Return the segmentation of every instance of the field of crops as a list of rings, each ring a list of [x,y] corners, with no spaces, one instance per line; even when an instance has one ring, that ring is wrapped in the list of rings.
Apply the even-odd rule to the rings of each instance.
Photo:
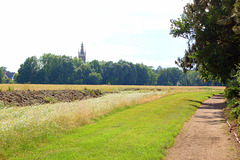
[[[185,104],[184,99],[195,99],[199,96],[200,100],[205,99],[210,95],[221,92],[224,87],[174,87],[152,86],[112,86],[108,85],[104,86],[94,86],[50,85],[35,85],[27,84],[23,85],[1,85],[0,87],[2,91],[6,90],[10,87],[16,90],[48,90],[87,89],[98,89],[114,93],[115,94],[107,94],[99,98],[76,101],[70,103],[66,103],[61,102],[53,104],[35,105],[23,107],[0,107],[0,158],[8,158],[22,156],[26,159],[24,155],[30,153],[40,158],[40,152],[33,153],[41,146],[47,145],[56,141],[56,138],[73,135],[82,126],[90,124],[101,123],[101,120],[104,120],[106,116],[111,117],[118,113],[123,113],[123,111],[127,109],[134,112],[134,106],[142,104],[147,104],[168,95],[173,95],[185,92],[184,98],[179,101],[176,101],[176,97],[171,100],[178,112],[182,109],[178,108],[179,103]],[[150,113],[155,112],[155,107],[162,105],[166,108],[159,112],[159,121],[161,121],[161,112],[168,114],[170,112],[171,105],[160,104],[166,102],[159,102],[159,104],[154,103],[154,106],[145,109],[134,118],[139,119],[140,123],[143,117],[147,114],[151,120],[152,115]],[[196,107],[193,107],[189,113],[184,119],[179,126],[193,113]],[[117,121],[121,121],[121,118],[117,118]],[[135,120],[134,125],[138,125]],[[156,150],[154,154],[158,154]],[[165,154],[161,153],[161,157]],[[149,110],[152,108],[153,111]],[[97,122],[96,120],[100,118]]]
[[[222,90],[226,87],[222,86],[152,86],[132,85],[52,85],[34,84],[0,84],[0,91],[17,90],[83,90],[87,88],[88,89],[98,89],[104,92],[115,92],[123,90],[127,88],[142,89],[150,89],[157,90],[155,89],[170,90],[178,90],[187,91],[208,89],[221,90]]]

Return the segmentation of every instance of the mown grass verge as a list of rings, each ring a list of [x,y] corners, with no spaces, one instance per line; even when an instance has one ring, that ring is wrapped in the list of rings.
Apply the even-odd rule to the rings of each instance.
[[[210,92],[179,93],[166,96],[152,102],[140,105],[136,105],[132,107],[128,107],[124,110],[116,111],[112,115],[104,117],[96,121],[92,124],[83,126],[77,129],[73,132],[51,137],[48,142],[41,144],[36,148],[32,149],[22,150],[9,159],[162,159],[166,153],[166,149],[170,147],[173,144],[174,138],[180,130],[184,122],[190,118],[202,101],[212,96],[214,92],[208,91]]]

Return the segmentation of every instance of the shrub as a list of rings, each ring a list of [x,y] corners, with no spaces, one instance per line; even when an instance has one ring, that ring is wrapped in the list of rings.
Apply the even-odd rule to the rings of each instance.
[[[238,70],[236,75],[238,83],[239,85],[240,83],[240,64],[239,62]]]
[[[5,106],[3,102],[1,100],[0,103],[0,109],[3,108],[5,108]]]
[[[55,99],[52,97],[47,97],[45,96],[44,98],[46,103],[56,103],[57,102],[56,99]]]
[[[240,135],[240,115],[238,118],[238,135]]]
[[[225,98],[229,99],[233,99],[235,97],[239,97],[240,89],[239,87],[229,87],[225,89],[224,94]]]
[[[240,117],[239,114],[240,116],[240,107],[238,103],[236,107],[235,107],[231,110],[231,114],[234,115],[235,119],[236,118]]]
[[[8,91],[14,91],[14,87],[12,87],[8,86]]]
[[[225,89],[224,94],[225,98],[227,98],[226,103],[227,106],[230,111],[230,112],[233,117],[234,118],[238,119],[238,131],[240,134],[240,63],[237,71],[233,71],[232,75],[233,79],[229,80],[228,80],[227,84],[227,88]]]

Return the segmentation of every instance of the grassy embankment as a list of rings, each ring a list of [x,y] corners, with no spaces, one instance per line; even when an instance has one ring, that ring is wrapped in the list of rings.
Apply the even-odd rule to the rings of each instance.
[[[38,141],[33,138],[19,146],[19,144],[14,144],[10,150],[5,147],[5,156],[9,156],[13,159],[17,158],[22,159],[87,159],[159,159],[164,157],[166,149],[172,145],[174,137],[176,136],[184,122],[191,116],[204,99],[206,99],[214,93],[210,91],[208,92],[180,93],[169,95],[152,102],[125,108],[125,109],[114,113],[109,116],[104,117],[96,121],[90,125],[86,125],[82,127],[78,128],[71,132],[66,132],[61,134],[42,137],[48,139],[43,143],[34,143]],[[63,118],[60,118],[59,124],[57,123],[54,125],[59,125],[63,123],[71,125],[70,119],[65,116],[69,114],[62,114]],[[96,105],[91,110],[99,106],[95,101],[92,102]],[[76,113],[76,109],[68,116],[73,117],[72,113]],[[104,103],[109,103],[109,97]],[[128,102],[131,96],[127,95]],[[16,140],[13,135],[13,141],[14,143]],[[65,109],[60,112],[66,113]],[[22,143],[20,138],[18,142]],[[64,108],[68,110],[68,106]],[[15,128],[11,128],[12,132]],[[31,128],[26,128],[26,131]],[[32,111],[33,113],[37,108]],[[133,105],[133,103],[127,105]],[[39,118],[33,118],[37,120]],[[20,124],[24,124],[21,121]],[[145,96],[146,99],[149,99]]]

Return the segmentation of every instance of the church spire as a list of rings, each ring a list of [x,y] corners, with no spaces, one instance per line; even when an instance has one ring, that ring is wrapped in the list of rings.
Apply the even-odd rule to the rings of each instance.
[[[81,46],[80,52],[79,50],[78,52],[78,58],[81,58],[84,62],[85,64],[86,62],[86,51],[84,51],[84,46],[82,41]]]

